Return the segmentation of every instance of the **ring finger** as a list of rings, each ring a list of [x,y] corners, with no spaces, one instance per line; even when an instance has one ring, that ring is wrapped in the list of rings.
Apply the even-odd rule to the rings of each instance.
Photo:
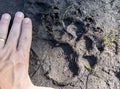
[[[11,17],[9,14],[6,13],[2,15],[0,22],[0,48],[3,48],[5,43],[8,31],[10,21]]]

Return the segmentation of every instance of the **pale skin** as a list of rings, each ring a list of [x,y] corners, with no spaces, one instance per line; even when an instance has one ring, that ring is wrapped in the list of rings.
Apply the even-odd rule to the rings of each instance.
[[[44,87],[38,87],[32,84],[31,80],[30,79],[28,74],[29,60],[29,54],[31,45],[32,33],[32,22],[30,18],[25,18],[23,13],[21,12],[17,12],[15,15],[12,26],[9,33],[8,34],[9,23],[10,25],[11,16],[7,13],[6,13],[1,16],[0,25],[0,89],[52,89],[54,88]]]

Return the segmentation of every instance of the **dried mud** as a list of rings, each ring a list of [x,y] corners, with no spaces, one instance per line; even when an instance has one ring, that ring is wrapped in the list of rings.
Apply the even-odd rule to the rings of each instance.
[[[119,36],[120,28],[120,0],[23,0],[24,6],[21,10],[23,10],[27,17],[31,17],[33,22],[33,37],[31,50],[30,57],[30,64],[29,73],[33,83],[36,85],[53,87],[56,89],[120,89],[120,47],[119,42],[120,34]]]

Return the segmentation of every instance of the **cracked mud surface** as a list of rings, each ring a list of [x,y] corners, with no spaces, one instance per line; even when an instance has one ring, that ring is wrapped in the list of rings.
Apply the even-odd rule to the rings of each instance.
[[[23,10],[27,16],[31,17],[33,21],[33,37],[31,50],[30,57],[30,64],[29,73],[33,83],[36,85],[53,87],[56,89],[120,89],[120,46],[119,42],[120,37],[119,33],[120,33],[120,0],[25,0],[23,1],[21,0],[20,5],[17,5],[18,9],[16,8],[13,13],[17,10]],[[22,5],[24,2],[24,8]]]

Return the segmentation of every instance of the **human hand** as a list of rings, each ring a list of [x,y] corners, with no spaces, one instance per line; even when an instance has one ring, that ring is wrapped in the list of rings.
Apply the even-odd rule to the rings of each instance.
[[[11,19],[10,15],[8,14],[7,13],[2,15],[0,23],[0,89],[54,89],[52,88],[38,87],[33,85],[30,79],[28,74],[29,60],[29,55],[31,43],[32,35],[32,23],[30,19],[28,18],[24,18],[24,14],[21,12],[17,12],[14,19],[13,24],[10,30],[10,33],[8,34],[8,28],[10,23],[10,19]],[[6,36],[8,35],[8,37]]]

